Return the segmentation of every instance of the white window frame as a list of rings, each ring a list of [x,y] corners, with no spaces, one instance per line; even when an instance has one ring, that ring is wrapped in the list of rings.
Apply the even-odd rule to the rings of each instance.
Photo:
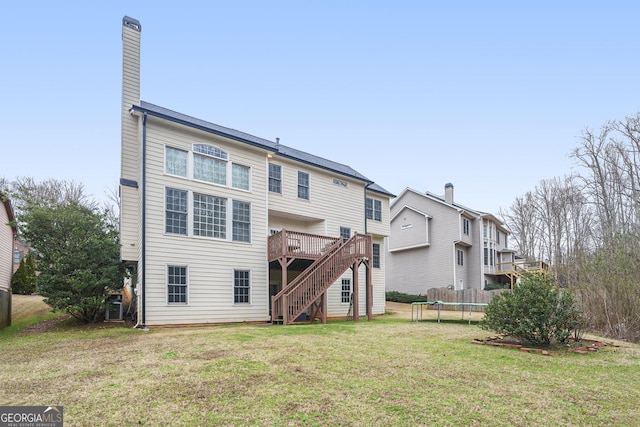
[[[298,170],[297,177],[297,198],[304,200],[310,200],[310,174],[304,171]],[[306,176],[306,185],[301,182],[301,176]],[[301,190],[306,191],[306,197],[301,197]]]
[[[190,218],[189,214],[190,210],[190,192],[187,190],[166,186],[164,192],[164,230],[164,234],[168,235],[183,236],[188,236],[190,233],[190,226],[189,228]],[[186,193],[186,212],[184,212],[185,218],[185,233],[180,232],[170,231],[167,230],[167,225],[168,212],[169,212],[167,204],[167,191],[169,190]],[[173,210],[171,211],[182,215],[182,212]]]
[[[372,246],[372,268],[381,268],[381,244],[377,243],[373,243]],[[376,252],[376,247],[377,249],[377,255]]]
[[[223,197],[205,193],[198,191],[198,192],[167,186],[164,192],[165,205],[164,208],[164,234],[168,236],[179,236],[191,238],[205,239],[244,244],[251,243],[253,230],[253,207],[251,202],[231,197]],[[203,235],[195,235],[194,230],[195,212],[194,201],[194,193],[200,196],[209,197],[225,201],[225,214],[224,237],[220,237]],[[167,216],[166,193],[168,189],[176,191],[186,192],[187,198],[186,225],[186,233],[176,233],[167,231]],[[249,214],[248,241],[242,240],[234,240],[233,226],[236,221],[234,218],[234,202],[243,203],[248,204]]]
[[[199,142],[191,145],[190,149],[181,148],[171,145],[164,145],[164,174],[166,175],[204,183],[217,186],[221,186],[242,191],[251,191],[251,185],[252,168],[247,165],[231,161],[229,153],[225,150],[215,145],[208,143]],[[194,156],[200,156],[222,162],[225,162],[224,182],[223,183],[195,177]],[[186,171],[185,175],[181,175],[173,173],[168,170],[168,154],[169,150],[181,152],[186,154]],[[245,185],[238,185],[234,177],[234,168],[246,168],[248,174],[246,188]]]
[[[366,218],[374,221],[381,222],[382,220],[382,201],[378,199],[367,197],[365,204],[365,212]]]
[[[267,179],[268,192],[278,194],[283,194],[283,178],[282,165],[272,162],[268,162],[268,181]],[[271,172],[271,168],[272,166],[278,169],[279,173],[279,178],[272,177]],[[272,189],[271,183],[273,181],[278,183],[278,191]]]
[[[165,271],[165,287],[166,295],[165,300],[167,306],[184,306],[189,305],[189,265],[171,264],[166,264]],[[169,282],[169,268],[185,268],[185,285],[181,284],[177,285],[175,284],[171,285]],[[185,302],[170,302],[169,299],[170,294],[169,290],[169,286],[185,286]]]
[[[231,163],[231,184],[232,188],[245,191],[251,191],[251,167],[237,163]],[[248,176],[247,177],[246,188],[243,186],[239,186],[236,182],[234,171],[237,167],[247,171]]]
[[[350,304],[351,302],[351,296],[353,292],[353,289],[351,279],[347,278],[342,278],[341,281],[341,304]],[[345,289],[345,286],[349,287]]]
[[[238,268],[234,268],[232,275],[233,299],[233,304],[235,305],[242,306],[251,305],[252,297],[252,273],[250,269]],[[247,297],[247,301],[242,301],[240,302],[236,301],[236,273],[241,273],[247,273],[248,286],[245,287],[248,289],[246,297]]]
[[[470,220],[467,218],[462,217],[463,225],[463,234],[468,235],[466,236],[470,235]]]

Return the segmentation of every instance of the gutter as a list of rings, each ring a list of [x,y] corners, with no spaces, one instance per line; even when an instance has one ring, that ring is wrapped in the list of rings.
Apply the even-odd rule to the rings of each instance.
[[[142,326],[143,330],[148,330],[146,326],[146,296],[145,287],[146,279],[145,281],[146,273],[146,131],[147,113],[143,112],[142,131],[142,199],[141,216],[142,221],[141,228],[142,226],[141,247],[141,262],[142,266],[141,285],[142,288],[141,315]]]

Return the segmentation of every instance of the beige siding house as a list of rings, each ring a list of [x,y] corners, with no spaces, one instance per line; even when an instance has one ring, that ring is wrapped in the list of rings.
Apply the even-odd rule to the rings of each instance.
[[[11,325],[11,284],[13,272],[14,242],[17,235],[17,227],[14,222],[15,218],[14,213],[10,199],[4,194],[0,192],[0,201],[2,206],[0,208],[0,328]]]
[[[131,266],[139,325],[193,324],[270,321],[288,323],[301,319],[353,316],[357,317],[384,313],[385,297],[384,244],[390,230],[390,193],[350,167],[290,147],[180,113],[140,100],[140,46],[141,24],[136,20],[125,16],[123,23],[122,149],[121,172],[121,258]]]
[[[424,296],[429,288],[470,289],[484,289],[488,284],[505,283],[510,279],[502,273],[501,265],[514,263],[514,251],[508,248],[508,231],[495,215],[467,208],[454,201],[454,188],[452,184],[446,184],[444,197],[427,192],[423,193],[407,187],[394,201],[390,208],[391,217],[386,270],[386,290]]]

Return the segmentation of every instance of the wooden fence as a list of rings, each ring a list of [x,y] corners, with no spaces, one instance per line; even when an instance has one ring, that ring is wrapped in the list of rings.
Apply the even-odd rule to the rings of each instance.
[[[476,289],[472,289],[454,290],[446,288],[432,288],[427,290],[426,297],[427,301],[433,302],[434,301],[468,303],[489,303],[494,295],[498,294],[504,291],[503,289],[497,290],[487,291]],[[460,310],[460,307],[454,306],[442,306],[440,310]],[[484,307],[480,306],[481,307],[465,307],[465,310],[474,311],[484,311]],[[435,306],[426,306],[430,309],[437,309],[438,306],[434,305]]]

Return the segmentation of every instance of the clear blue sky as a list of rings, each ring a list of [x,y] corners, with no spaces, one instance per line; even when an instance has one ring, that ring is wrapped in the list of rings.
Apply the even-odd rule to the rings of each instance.
[[[445,182],[455,184],[455,200],[471,208],[496,213],[543,180],[570,173],[574,163],[568,156],[583,128],[598,128],[608,120],[622,119],[640,111],[639,2],[633,1],[374,1],[110,1],[101,6],[64,1],[4,2],[0,9],[0,95],[1,176],[11,180],[18,176],[73,180],[84,183],[88,192],[99,198],[118,185],[120,164],[121,22],[124,14],[140,20],[142,27],[141,99],[190,115],[281,143],[347,164],[397,195],[406,187],[442,194]]]

